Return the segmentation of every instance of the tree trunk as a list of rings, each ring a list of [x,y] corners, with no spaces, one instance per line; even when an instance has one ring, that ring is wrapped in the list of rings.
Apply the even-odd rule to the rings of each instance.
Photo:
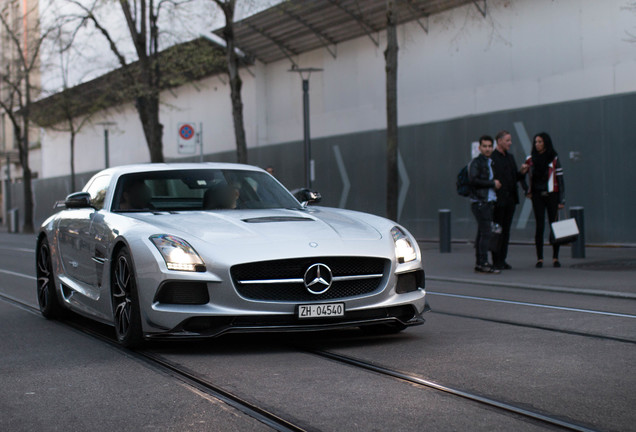
[[[24,218],[23,233],[34,233],[33,216],[33,203],[32,182],[31,177],[32,175],[29,164],[29,133],[28,108],[25,109],[22,135],[19,144],[19,155],[23,176],[24,210]],[[18,130],[15,136],[20,136]]]
[[[132,10],[127,0],[119,0],[121,5],[138,58],[140,69],[139,85],[141,87],[135,103],[144,133],[149,151],[151,163],[164,163],[162,140],[163,136],[163,126],[160,121],[160,69],[157,62],[159,33],[157,25],[158,14],[155,10],[154,0],[141,0],[138,5],[134,2]],[[121,58],[122,68],[126,66],[123,58]],[[116,56],[120,54],[116,51]]]
[[[220,5],[224,11],[226,22],[223,32],[223,36],[226,43],[226,53],[228,72],[230,84],[233,120],[237,153],[237,163],[247,163],[247,148],[243,114],[243,106],[241,94],[242,82],[239,72],[239,60],[235,50],[234,31],[233,26],[235,1],[228,1],[224,5]]]
[[[70,122],[71,123],[70,128],[70,158],[71,180],[71,192],[76,192],[75,168],[74,157],[75,141],[76,131],[72,124],[72,118]]]
[[[159,117],[159,106],[160,104],[158,95],[153,94],[149,96],[141,96],[137,98],[136,103],[137,110],[141,121],[145,137],[148,145],[150,156],[151,163],[160,163],[164,162],[162,144],[163,126],[160,122]]]
[[[397,220],[398,212],[398,168],[397,164],[398,154],[397,94],[397,60],[398,47],[396,25],[395,0],[387,0],[386,6],[387,26],[387,47],[385,51],[386,89],[387,133],[387,143],[386,152],[387,166],[386,214],[389,219]]]

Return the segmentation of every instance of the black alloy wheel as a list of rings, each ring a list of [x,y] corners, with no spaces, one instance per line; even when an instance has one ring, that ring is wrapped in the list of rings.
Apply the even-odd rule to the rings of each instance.
[[[143,341],[142,331],[136,281],[131,258],[127,248],[122,248],[118,253],[114,262],[115,264],[112,271],[111,293],[113,309],[113,316],[116,336],[119,343],[124,346],[130,348],[138,347]]]
[[[37,298],[40,311],[42,315],[48,319],[58,319],[63,317],[65,309],[60,302],[55,287],[55,281],[52,268],[51,254],[49,244],[46,238],[43,238],[38,244],[36,255]]]

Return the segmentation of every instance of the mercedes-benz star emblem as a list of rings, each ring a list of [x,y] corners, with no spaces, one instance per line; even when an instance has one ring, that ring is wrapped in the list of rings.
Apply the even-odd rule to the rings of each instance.
[[[306,271],[303,277],[304,285],[310,293],[318,295],[327,291],[331,286],[333,278],[330,268],[326,265],[321,263],[317,263],[310,266]]]

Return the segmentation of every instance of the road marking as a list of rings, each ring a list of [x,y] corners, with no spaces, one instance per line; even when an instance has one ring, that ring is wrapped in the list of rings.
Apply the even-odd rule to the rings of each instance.
[[[523,122],[515,122],[514,127],[525,155],[531,155],[532,144],[527,132],[525,126]],[[523,201],[521,212],[517,222],[516,229],[525,229],[527,225],[532,209],[532,203],[530,199],[522,199],[522,203]],[[525,156],[522,161],[525,162]]]
[[[34,249],[26,248],[14,248],[4,247],[0,246],[1,251],[2,250],[15,251],[24,252],[35,253],[35,251]]]
[[[405,204],[408,191],[410,185],[410,181],[407,170],[400,151],[398,149],[398,174],[400,178],[401,182],[398,199],[398,222],[401,218],[401,214]]]
[[[507,282],[493,281],[492,279],[484,280],[445,277],[432,275],[426,275],[426,281],[436,281],[450,283],[461,283],[473,285],[482,285],[490,287],[500,287],[522,289],[562,293],[576,294],[605,297],[636,300],[636,293],[621,292],[596,289],[576,288],[560,286],[556,286],[536,284],[527,284],[516,282]]]
[[[610,316],[628,318],[636,318],[636,315],[624,314],[591,310],[565,307],[530,303],[506,300],[479,297],[463,295],[443,293],[427,291],[428,294],[459,298],[483,301],[518,305],[542,308],[551,309],[563,310],[567,311],[578,312]]]
[[[19,273],[10,271],[8,270],[0,269],[0,273],[8,274],[11,275],[25,278],[33,280],[37,280],[37,278],[33,276]]]
[[[339,208],[345,208],[346,203],[348,196],[350,188],[350,182],[342,156],[338,145],[334,145],[333,150],[336,161],[338,168],[343,184],[342,191],[339,203]]]

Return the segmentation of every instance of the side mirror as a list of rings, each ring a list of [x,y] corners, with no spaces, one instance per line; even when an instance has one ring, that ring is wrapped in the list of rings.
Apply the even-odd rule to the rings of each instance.
[[[320,202],[322,198],[320,193],[306,188],[299,188],[301,189],[296,189],[292,191],[292,193],[296,199],[300,202],[305,206],[310,203],[316,203]]]
[[[71,209],[84,208],[88,208],[92,207],[91,202],[91,195],[87,192],[77,192],[71,194],[67,196],[64,203],[67,209]]]

